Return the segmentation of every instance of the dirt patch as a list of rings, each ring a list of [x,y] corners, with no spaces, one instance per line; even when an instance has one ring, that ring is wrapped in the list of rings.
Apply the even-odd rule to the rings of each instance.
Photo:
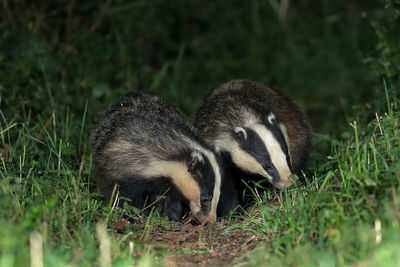
[[[242,230],[227,231],[226,222],[217,222],[213,227],[203,226],[195,226],[191,224],[187,224],[183,226],[177,226],[167,230],[155,231],[150,234],[149,241],[152,245],[154,250],[159,251],[167,251],[170,255],[166,260],[165,264],[170,266],[191,265],[227,265],[235,258],[241,255],[246,251],[255,247],[261,242],[261,239],[250,232]]]
[[[160,255],[164,255],[164,262],[165,266],[200,266],[204,265],[211,266],[224,266],[228,265],[237,257],[249,250],[257,246],[262,240],[259,236],[254,235],[251,231],[247,231],[239,228],[235,229],[229,227],[227,221],[221,221],[212,226],[194,225],[190,223],[184,224],[158,226],[144,234],[144,229],[136,231],[127,238],[138,244],[140,243],[143,250],[132,251],[134,255],[139,256],[148,249],[150,249]],[[114,233],[115,236],[123,237],[123,232],[134,226],[125,220],[112,225],[112,228],[121,234]]]

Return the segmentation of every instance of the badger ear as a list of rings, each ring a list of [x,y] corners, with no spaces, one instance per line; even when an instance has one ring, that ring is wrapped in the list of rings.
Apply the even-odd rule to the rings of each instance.
[[[276,118],[275,114],[271,112],[271,113],[268,114],[267,119],[270,124],[275,124],[276,122]]]
[[[281,131],[283,136],[284,136],[285,141],[288,148],[288,152],[290,159],[291,160],[292,160],[291,153],[290,141],[287,130],[286,126],[282,123],[279,123],[278,127],[279,127]]]
[[[197,170],[200,165],[204,160],[202,155],[201,153],[197,151],[193,151],[190,156],[190,158],[188,164],[188,172],[193,173]]]
[[[239,142],[243,141],[247,139],[247,134],[244,128],[240,127],[235,127],[234,130],[234,134],[235,140],[237,140]]]

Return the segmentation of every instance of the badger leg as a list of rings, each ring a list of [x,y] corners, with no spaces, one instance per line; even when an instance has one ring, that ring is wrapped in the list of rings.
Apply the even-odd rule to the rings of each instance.
[[[163,210],[163,215],[169,217],[167,218],[171,221],[180,221],[180,220],[182,216],[183,209],[183,205],[182,201],[178,198],[175,197],[171,194],[167,196],[167,198],[165,200]]]
[[[232,178],[227,176],[222,182],[221,189],[220,199],[219,200],[217,210],[217,216],[219,217],[223,217],[228,216],[231,211],[232,210],[238,206],[239,204],[238,192],[235,187],[235,182]]]
[[[132,178],[133,181],[126,181],[114,183],[113,189],[116,184],[117,186],[118,195],[120,199],[118,203],[118,207],[124,207],[125,202],[126,203],[131,206],[135,207],[139,209],[144,209],[148,203],[148,198],[147,187],[149,187],[144,184],[135,182]],[[114,192],[110,192],[107,194],[111,197]]]

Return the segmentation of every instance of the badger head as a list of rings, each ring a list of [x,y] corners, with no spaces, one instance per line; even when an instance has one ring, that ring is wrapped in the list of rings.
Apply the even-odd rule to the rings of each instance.
[[[245,126],[238,125],[232,128],[229,133],[222,138],[216,141],[216,146],[218,149],[229,153],[234,164],[244,171],[250,173],[260,175],[264,177],[276,187],[280,189],[288,188],[292,183],[291,160],[289,152],[289,142],[287,134],[286,127],[278,121],[273,113],[269,113],[264,120],[253,121]]]
[[[198,185],[189,197],[190,204],[190,208],[195,219],[202,223],[208,222],[213,223],[216,221],[216,212],[220,194],[221,178],[221,171],[220,166],[214,153],[205,149],[202,151],[196,150],[192,151],[187,161],[187,171],[191,177]]]
[[[200,147],[196,147],[199,148],[187,152],[184,161],[171,161],[165,162],[161,165],[157,165],[158,172],[171,177],[172,182],[180,193],[188,200],[191,211],[195,219],[201,223],[214,223],[216,220],[216,212],[220,194],[221,180],[221,171],[219,162],[214,152]]]

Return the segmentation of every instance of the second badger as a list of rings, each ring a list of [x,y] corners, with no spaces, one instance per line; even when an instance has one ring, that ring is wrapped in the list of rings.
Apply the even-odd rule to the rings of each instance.
[[[213,90],[205,99],[203,104],[197,112],[195,124],[204,139],[215,147],[225,158],[230,174],[222,183],[220,204],[218,208],[218,216],[224,216],[240,201],[237,190],[241,194],[243,190],[243,184],[239,181],[246,177],[250,175],[250,180],[257,180],[261,177],[265,178],[275,186],[280,189],[288,188],[292,183],[291,178],[293,173],[297,173],[303,169],[311,147],[311,132],[309,123],[303,111],[285,95],[262,84],[247,80],[235,80],[224,84]]]
[[[184,207],[187,203],[193,215],[200,223],[215,222],[216,218],[216,211],[220,195],[221,175],[220,163],[212,148],[203,142],[196,130],[184,122],[184,116],[174,105],[153,94],[141,92],[133,92],[125,95],[109,107],[94,134],[94,166],[93,175],[101,194],[107,198],[111,198],[114,186],[118,187],[119,195],[129,199],[131,205],[143,209],[157,201],[163,212],[171,220],[177,220],[181,218]],[[159,200],[164,194],[164,199]]]

